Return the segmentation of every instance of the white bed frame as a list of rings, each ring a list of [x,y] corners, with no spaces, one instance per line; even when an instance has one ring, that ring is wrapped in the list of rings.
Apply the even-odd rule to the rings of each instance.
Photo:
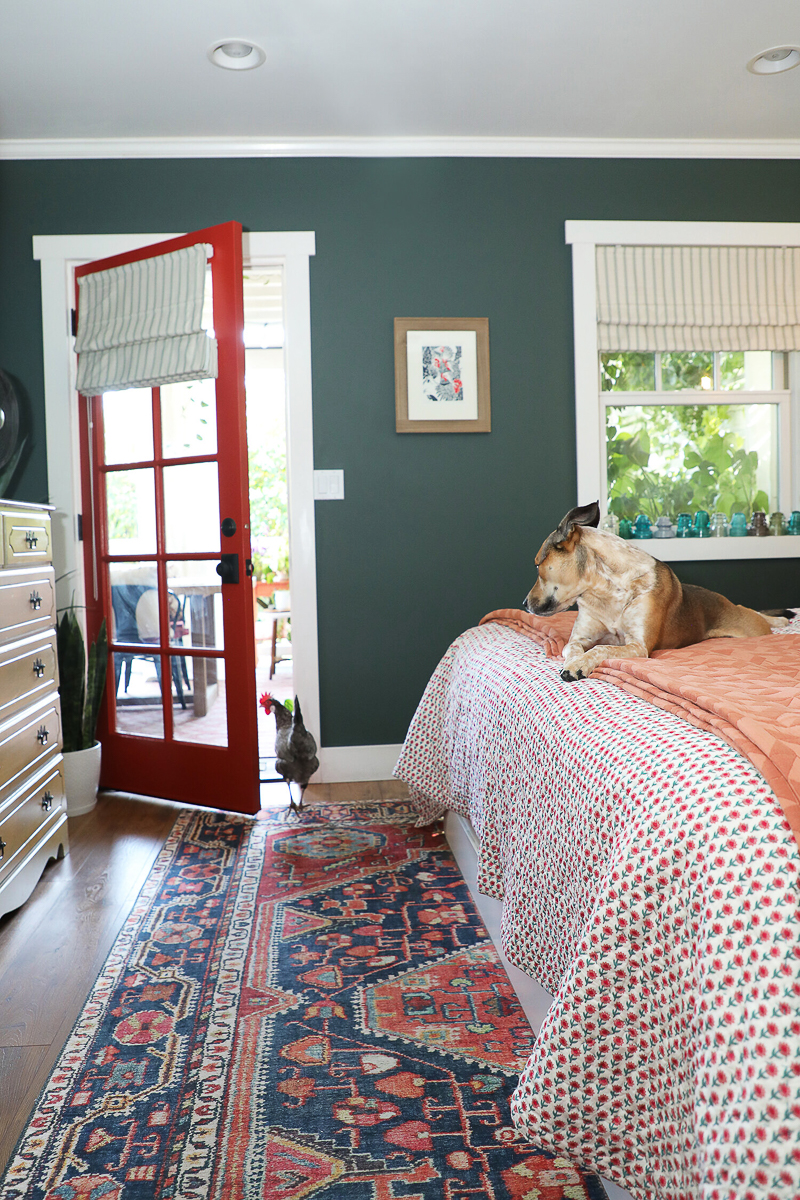
[[[479,850],[478,838],[471,824],[464,818],[449,810],[445,815],[444,832],[450,847],[475,903],[499,955],[527,1018],[534,1032],[538,1031],[554,997],[535,980],[508,961],[502,951],[501,936],[502,902],[479,893],[477,889],[477,869]],[[632,1200],[631,1194],[620,1186],[600,1177],[610,1200]]]

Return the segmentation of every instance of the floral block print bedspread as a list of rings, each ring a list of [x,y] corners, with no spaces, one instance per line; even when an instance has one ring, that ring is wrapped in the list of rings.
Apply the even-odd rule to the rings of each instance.
[[[641,1200],[796,1200],[800,1193],[800,853],[784,813],[762,775],[722,738],[599,679],[568,685],[559,678],[560,664],[532,640],[507,625],[492,623],[467,631],[451,647],[434,673],[413,720],[395,773],[410,785],[423,824],[452,809],[469,818],[480,839],[479,888],[504,902],[502,939],[507,957],[553,992],[554,1002],[532,1047],[513,1099],[514,1121],[524,1135],[617,1181]]]

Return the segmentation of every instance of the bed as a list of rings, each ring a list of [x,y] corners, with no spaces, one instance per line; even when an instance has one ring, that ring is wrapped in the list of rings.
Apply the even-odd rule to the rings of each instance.
[[[558,660],[509,625],[491,622],[465,632],[449,649],[428,683],[394,772],[409,785],[423,823],[445,816],[468,830],[478,848],[477,887],[502,905],[501,941],[505,958],[553,995],[518,1083],[511,1110],[521,1134],[613,1180],[639,1200],[795,1200],[800,1193],[800,849],[785,812],[762,773],[716,732],[695,727],[679,716],[599,678],[565,685]],[[800,617],[794,617],[777,646],[800,659]],[[787,703],[786,729],[800,730],[800,673]]]

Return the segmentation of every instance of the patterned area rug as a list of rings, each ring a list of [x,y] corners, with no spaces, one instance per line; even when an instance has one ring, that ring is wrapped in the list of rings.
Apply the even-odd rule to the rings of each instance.
[[[386,801],[360,805],[322,805],[253,822],[206,811],[182,813],[103,969],[0,1185],[2,1200],[319,1200],[602,1200],[605,1193],[598,1179],[516,1137],[509,1119],[509,1099],[533,1036],[444,840],[433,828],[420,830],[406,802]]]

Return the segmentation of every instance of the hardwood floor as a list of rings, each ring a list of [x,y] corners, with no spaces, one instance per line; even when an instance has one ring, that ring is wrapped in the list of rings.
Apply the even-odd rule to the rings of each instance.
[[[118,793],[101,793],[94,811],[69,821],[70,853],[62,860],[50,863],[26,905],[0,919],[0,1168],[2,1172],[112,945],[181,809],[177,804]],[[406,794],[405,785],[395,780],[372,783],[309,785],[305,803],[400,797]],[[266,807],[286,806],[286,788],[266,784],[261,791]]]

